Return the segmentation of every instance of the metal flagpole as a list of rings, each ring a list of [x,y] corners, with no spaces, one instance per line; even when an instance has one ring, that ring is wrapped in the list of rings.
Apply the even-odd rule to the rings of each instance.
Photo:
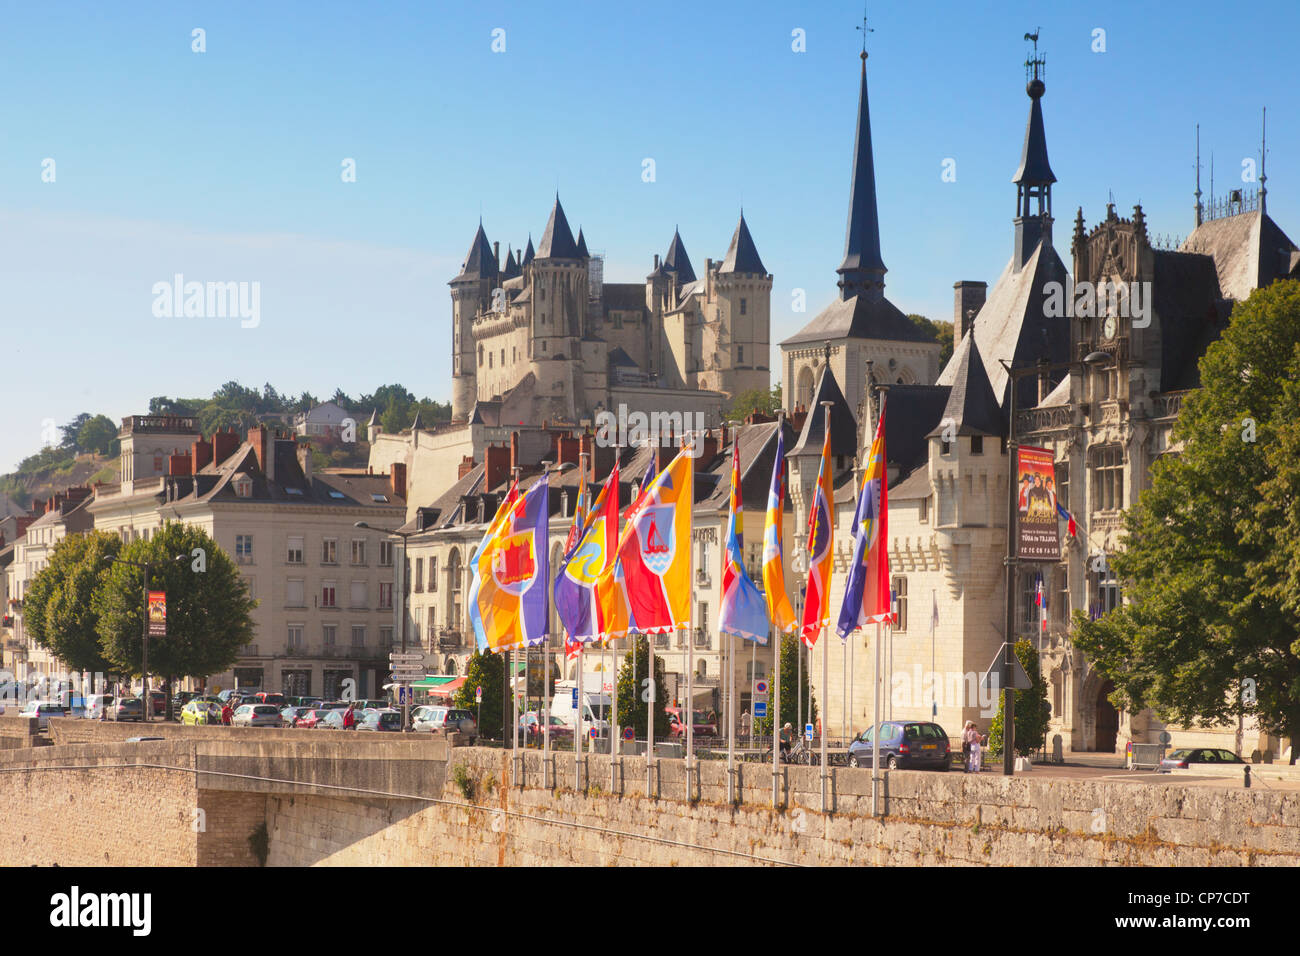
[[[849,640],[845,638],[842,642],[842,690],[841,741],[845,739],[846,733],[848,706],[848,672],[847,661]]]
[[[879,817],[879,735],[881,706],[880,699],[881,623],[876,623],[876,631],[873,685],[872,773],[872,817]]]
[[[932,692],[932,720],[937,720],[937,690],[934,685],[937,680],[935,672],[935,649],[937,618],[937,598],[935,589],[932,589],[932,613],[931,620],[932,642],[932,668],[931,672]]]
[[[823,716],[821,730],[821,808],[823,813],[828,812],[828,761],[827,740],[830,716],[827,707],[829,700],[829,678],[828,673],[829,650],[826,628],[822,626],[819,631],[823,649],[822,685],[823,689]],[[829,436],[831,402],[826,401],[821,403],[824,409],[824,426]],[[834,502],[832,498],[827,501],[828,521],[833,529],[834,523]],[[822,616],[829,617],[829,610],[827,604],[830,595],[824,594],[822,598]],[[827,555],[828,560],[833,556]]]
[[[657,689],[655,677],[653,646],[647,634],[647,667],[649,682],[647,686],[648,692],[647,705],[646,796],[650,798],[654,763],[654,720],[657,697]]]
[[[754,726],[753,707],[754,697],[753,692],[753,682],[756,678],[756,655],[757,641],[751,641],[751,668],[749,674],[749,681],[751,688],[751,694],[749,747],[752,749],[754,745],[755,730]]]
[[[772,799],[774,810],[778,807],[779,773],[780,750],[779,745],[780,721],[780,703],[781,697],[780,674],[781,650],[783,635],[778,628],[775,633],[776,645],[774,659],[774,674],[772,686],[773,690],[774,706],[772,713],[772,747],[773,755],[772,778]]]
[[[512,705],[512,722],[513,726],[512,735],[512,783],[523,784],[519,777],[517,763],[519,756],[518,752],[519,746],[519,726],[518,695],[514,686],[516,674],[513,662],[514,648],[508,651],[507,667],[509,679],[508,683],[510,690]]]
[[[688,609],[687,650],[687,699],[679,710],[686,727],[686,761],[687,799],[689,800],[693,792],[694,753],[693,746],[693,659],[695,604],[693,593]],[[695,576],[694,553],[694,542],[692,533],[692,540],[688,542],[688,580],[693,587]],[[695,432],[687,432],[684,436],[689,444],[689,448],[694,452]]]
[[[617,704],[618,689],[617,684],[617,655],[611,643],[607,641],[607,647],[610,653],[614,675],[610,681],[611,691],[610,748],[610,794],[616,792],[617,776],[618,769],[616,751],[618,747]],[[607,668],[604,677],[609,679],[610,675]]]
[[[726,715],[727,725],[728,797],[728,804],[734,804],[735,800],[734,786],[735,780],[734,753],[734,738],[735,722],[734,707],[735,685],[735,634],[728,636],[729,640],[728,659],[728,703]]]
[[[543,769],[543,788],[549,788],[550,752],[549,748],[550,730],[550,720],[549,707],[545,703],[546,694],[550,684],[551,652],[550,644],[551,640],[549,630],[543,643],[544,657],[544,679],[542,693],[539,699],[539,717],[543,722],[543,740],[544,744]]]
[[[854,704],[856,686],[854,669],[855,665],[855,639],[851,636],[847,639],[849,643],[849,719],[848,736],[852,739],[854,723],[856,716]],[[845,747],[849,746],[846,740]]]
[[[583,671],[585,664],[585,645],[580,647],[578,655],[575,659],[577,672],[576,683],[578,700],[574,739],[574,791],[581,791],[581,750],[585,745],[584,721],[583,719],[586,709],[583,681]]]

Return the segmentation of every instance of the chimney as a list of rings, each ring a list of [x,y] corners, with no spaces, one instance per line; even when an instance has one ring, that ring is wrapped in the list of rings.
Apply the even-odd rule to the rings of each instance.
[[[406,499],[406,491],[407,467],[404,462],[393,462],[390,467],[390,488],[392,497]]]
[[[969,331],[974,318],[986,301],[987,283],[981,281],[964,280],[954,283],[954,348]]]
[[[458,469],[458,480],[462,479],[473,470],[475,466],[475,462],[472,456],[463,456],[462,461]]]
[[[511,433],[510,452],[510,465],[511,473],[514,474],[514,470],[520,466],[519,457],[519,432],[515,431]]]
[[[191,444],[191,450],[192,466],[191,473],[196,474],[213,460],[213,444],[200,438]]]
[[[1038,390],[1038,404],[1040,404],[1045,400],[1052,390],[1052,386],[1048,363],[1045,361],[1039,363],[1039,371],[1037,376]]]
[[[660,258],[659,254],[654,254],[654,271],[658,271],[660,267]]]
[[[497,487],[510,476],[511,450],[505,446],[491,445],[485,449],[485,471],[484,490],[489,491]]]
[[[579,439],[579,464],[581,464],[581,455],[587,455],[588,466],[590,469],[592,462],[592,456],[594,437],[589,431],[582,433]]]
[[[307,485],[310,486],[313,477],[312,466],[311,446],[307,443],[296,444],[296,455],[298,464],[304,476]]]
[[[187,476],[192,474],[191,467],[191,457],[174,450],[168,459],[168,469],[167,474],[170,476]]]
[[[711,430],[707,430],[702,445],[702,456],[700,460],[701,465],[714,459],[719,452],[721,446],[717,438]]]
[[[237,450],[239,444],[238,437],[231,428],[214,432],[211,439],[213,452],[213,463],[219,466]]]
[[[579,464],[580,439],[571,435],[563,435],[558,438],[558,444],[557,465],[567,463]]]

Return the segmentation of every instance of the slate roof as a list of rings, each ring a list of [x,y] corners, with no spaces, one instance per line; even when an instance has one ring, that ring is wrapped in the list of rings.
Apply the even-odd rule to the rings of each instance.
[[[563,258],[576,259],[580,254],[567,221],[557,193],[551,213],[536,253],[536,258],[541,259]]]
[[[831,454],[852,457],[857,454],[857,424],[855,415],[848,405],[829,365],[824,364],[799,439],[786,456],[820,455],[822,451],[825,414],[820,402],[831,401]]]
[[[460,274],[453,281],[486,278],[497,278],[498,270],[495,255],[480,221],[479,225],[468,252]]]
[[[585,259],[590,258],[582,228],[580,227],[576,244],[578,256]]]
[[[521,263],[521,268],[532,262],[535,257],[535,253],[530,233],[527,244]]]
[[[1209,256],[1160,250],[1153,250],[1154,263],[1152,308],[1160,318],[1161,340],[1160,391],[1194,388],[1199,386],[1199,358],[1226,327],[1232,304],[1222,299],[1215,260]]]
[[[521,268],[514,255],[513,251],[508,248],[508,252],[501,278],[508,280],[521,276],[522,272]]]
[[[667,252],[664,257],[661,268],[666,271],[675,272],[680,285],[685,285],[696,281],[696,275],[678,231],[675,227],[674,235]]]
[[[1213,257],[1221,292],[1224,297],[1239,301],[1248,297],[1251,292],[1280,278],[1300,277],[1300,250],[1267,214],[1257,210],[1204,222],[1193,231],[1178,251],[1204,254]]]
[[[746,222],[742,213],[723,262],[718,271],[722,274],[736,273],[764,275],[768,274],[759,256]]]
[[[862,338],[902,342],[927,342],[932,340],[929,336],[910,321],[905,314],[885,298],[859,294],[847,299],[837,299],[833,301],[797,333],[781,342],[782,346],[814,341],[833,341],[845,338]]]
[[[612,366],[639,368],[638,364],[634,361],[622,347],[616,345],[608,354],[608,361]]]
[[[1057,182],[1049,165],[1041,101],[1045,86],[1041,80],[1034,79],[1027,87],[1027,92],[1031,99],[1031,107],[1027,124],[1020,165],[1011,181],[1017,184],[1027,186],[1038,186]]]
[[[951,361],[955,368],[951,389],[938,425],[928,433],[926,437],[932,437],[945,427],[947,420],[952,419],[958,436],[974,435],[997,436],[1005,433],[1001,408],[990,384],[984,364],[979,352],[975,336],[968,334],[962,338]]]
[[[887,270],[881,257],[867,83],[865,57],[862,61],[859,101],[844,260],[837,271],[850,283],[860,283],[872,278],[879,282]]]
[[[886,451],[888,463],[899,468],[898,481],[928,461],[928,436],[942,419],[952,390],[949,386],[935,385],[904,385],[894,384],[889,387],[886,400]]]

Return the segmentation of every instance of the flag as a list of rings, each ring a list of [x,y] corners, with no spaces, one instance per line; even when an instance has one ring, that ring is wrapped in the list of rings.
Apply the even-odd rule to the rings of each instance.
[[[768,497],[764,530],[763,569],[764,594],[769,617],[774,628],[781,633],[785,633],[796,627],[796,618],[785,589],[782,548],[782,534],[786,477],[785,466],[784,433],[782,425],[778,422],[777,433],[778,437],[776,453]]]
[[[887,482],[885,434],[885,402],[882,398],[880,417],[872,444],[854,519],[854,552],[837,629],[843,640],[855,629],[870,623],[894,623],[894,618],[887,547]]]
[[[617,564],[606,569],[597,579],[595,591],[602,616],[611,622],[610,635],[616,637],[619,623],[625,633],[631,618],[641,633],[665,632],[689,625],[692,583],[689,579],[693,520],[693,461],[689,449],[682,449],[629,509],[617,549]]]
[[[809,512],[808,569],[803,612],[801,639],[810,648],[814,646],[822,631],[830,623],[829,590],[833,552],[833,489],[831,467],[831,433],[828,406],[824,420],[824,437],[822,458]]]
[[[762,596],[749,577],[743,563],[743,500],[739,459],[739,433],[733,444],[729,518],[725,550],[723,554],[722,593],[719,633],[733,635],[767,645],[768,623]]]
[[[1058,517],[1067,521],[1067,528],[1068,532],[1072,537],[1077,536],[1077,525],[1074,516],[1066,509],[1062,506],[1058,500],[1056,503],[1056,510]]]
[[[638,498],[645,494],[654,478],[656,471],[656,465],[657,459],[656,455],[652,453],[638,491],[636,497]]]
[[[477,564],[472,562],[470,566],[471,576],[467,607],[469,611],[468,617],[475,636],[477,646],[482,650],[488,646],[481,620],[474,612],[480,587]],[[499,506],[484,535],[474,553],[476,555],[481,554],[498,530],[500,523],[505,520],[512,505],[518,500],[518,483],[516,478],[512,483],[505,498]]]
[[[548,633],[548,606],[546,588],[549,580],[548,523],[549,488],[547,475],[543,474],[523,496],[503,507],[493,523],[494,527],[473,562],[478,585],[469,612],[475,622],[475,634],[480,640],[479,649],[496,652],[543,643]]]
[[[1036,574],[1035,587],[1035,604],[1040,610],[1041,631],[1046,634],[1047,628],[1047,609],[1048,597],[1041,571]]]
[[[937,597],[936,592],[932,589],[932,609],[931,624],[932,636],[935,631],[939,623],[939,611],[937,603]]]
[[[584,470],[580,478],[580,484],[573,514],[573,519],[564,548],[564,554],[566,558],[571,555],[577,544],[581,539],[587,520],[587,487],[585,465]]]
[[[565,660],[571,660],[576,659],[581,655],[584,645],[582,642],[566,634],[565,643]]]
[[[618,537],[619,464],[616,458],[612,471],[588,512],[585,526],[575,546],[565,557],[564,562],[557,573],[553,590],[556,612],[570,638],[586,643],[598,638],[607,631],[607,622],[602,620],[595,596],[595,583],[598,576],[612,565]]]

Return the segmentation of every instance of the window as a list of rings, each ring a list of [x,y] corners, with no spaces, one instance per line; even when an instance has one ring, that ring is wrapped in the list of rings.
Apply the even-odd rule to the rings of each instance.
[[[350,585],[350,606],[353,608],[363,608],[367,607],[367,583],[363,580],[353,580]]]
[[[1112,611],[1122,603],[1121,589],[1113,570],[1107,564],[1102,572],[1095,575],[1096,581],[1095,599],[1093,603],[1093,616],[1100,617]]]
[[[393,637],[395,629],[391,626],[381,626],[379,629],[379,639],[381,647],[389,647],[393,645],[394,641]]]
[[[429,557],[429,569],[428,590],[431,592],[437,592],[437,557]]]
[[[747,315],[747,299],[741,296],[740,301],[739,315]]]
[[[435,645],[436,615],[432,612],[428,615],[427,626],[427,631],[428,649],[433,650]]]
[[[928,523],[930,507],[930,496],[920,499],[919,506],[918,521],[921,523]]]
[[[322,563],[329,565],[337,564],[337,539],[331,538],[325,538],[322,543]]]
[[[493,361],[494,357],[493,353],[488,353],[488,368],[491,369],[493,368]]]
[[[738,363],[744,363],[744,349],[742,344],[738,348]]]
[[[332,581],[325,581],[322,586],[321,607],[326,608],[332,608],[336,607],[336,582]]]
[[[1092,511],[1115,511],[1123,508],[1123,471],[1122,448],[1116,444],[1097,449],[1093,457]]]
[[[385,540],[379,543],[379,566],[384,567],[391,567],[393,564],[393,542]]]
[[[301,649],[303,646],[303,625],[299,624],[290,624],[287,629],[288,635],[288,649]]]
[[[353,647],[365,647],[365,635],[366,629],[364,625],[353,625],[351,629],[351,643]]]
[[[352,565],[362,566],[366,564],[366,543],[365,539],[353,539],[351,542],[351,561]]]
[[[908,601],[908,587],[907,578],[903,576],[895,576],[892,583],[892,595],[896,622],[893,630],[904,633],[907,629]]]
[[[245,498],[251,497],[252,487],[252,479],[245,475],[240,475],[235,478],[233,483],[236,497]]]
[[[1062,625],[1068,623],[1068,613],[1070,602],[1068,571],[1068,565],[1062,564],[1055,573],[1055,577],[1059,584],[1059,589],[1052,610],[1053,620]]]
[[[379,586],[379,608],[383,610],[393,609],[393,584],[390,582],[382,582]]]
[[[423,582],[424,558],[415,558],[415,565],[414,591],[418,593],[423,592]]]
[[[541,351],[546,353],[547,349],[547,341],[542,339],[541,344]]]
[[[286,561],[290,564],[304,564],[304,538],[301,536],[289,536],[287,544],[287,552]]]
[[[1058,503],[1068,511],[1070,507],[1069,500],[1069,471],[1068,462],[1061,462],[1056,465],[1056,496]]]
[[[505,351],[503,347],[500,353],[500,361],[503,367],[505,366]]]
[[[1041,625],[1040,620],[1041,612],[1037,604],[1037,572],[1032,574],[1022,574],[1021,579],[1021,615],[1020,630],[1025,633],[1031,632],[1037,634],[1041,632]],[[1050,589],[1050,574],[1044,573],[1044,589]]]
[[[153,470],[155,474],[160,474],[164,471],[163,456],[161,452],[154,452]]]
[[[760,680],[764,679],[766,675],[765,664],[762,662],[746,662],[746,681],[751,683],[756,680]]]
[[[478,365],[481,369],[484,363],[484,348],[480,343],[478,350]]]
[[[328,648],[336,646],[337,626],[332,624],[327,624],[322,627],[323,646]]]
[[[236,535],[236,561],[240,564],[249,564],[253,563],[253,535]]]
[[[304,581],[301,579],[288,579],[286,583],[286,606],[291,607],[298,608],[306,606]]]
[[[971,455],[983,455],[983,436],[975,435],[971,437]]]

